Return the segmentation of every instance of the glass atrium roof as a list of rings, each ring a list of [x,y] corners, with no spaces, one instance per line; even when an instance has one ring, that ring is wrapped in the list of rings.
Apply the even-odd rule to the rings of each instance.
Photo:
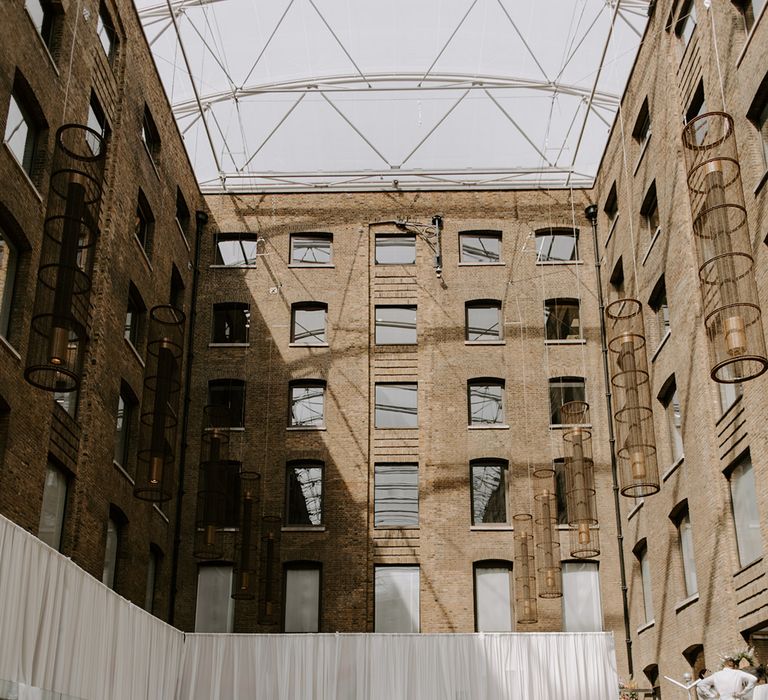
[[[134,0],[203,191],[282,191],[541,188],[591,185],[647,22],[647,0],[236,0]]]

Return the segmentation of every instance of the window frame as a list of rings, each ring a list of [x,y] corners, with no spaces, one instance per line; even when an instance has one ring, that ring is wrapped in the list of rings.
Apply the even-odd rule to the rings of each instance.
[[[736,551],[739,567],[743,569],[763,557],[764,549],[760,520],[760,511],[755,497],[756,477],[750,451],[745,449],[729,466],[723,473],[728,481],[733,530],[736,541]],[[734,478],[739,470],[748,467],[752,483],[746,485],[742,492],[751,496],[750,506],[754,512],[744,514],[739,518],[734,493]],[[753,552],[747,545],[755,544],[745,536],[745,525],[747,530],[754,526],[747,521],[754,518],[756,520],[760,549]]]
[[[231,596],[232,584],[234,572],[232,564],[225,564],[217,563],[213,564],[208,563],[199,565],[196,580],[195,615],[194,631],[199,632],[222,633],[232,633],[234,625],[234,601]],[[214,570],[219,569],[228,579],[225,586],[220,586],[221,590],[215,592],[223,594],[226,590],[226,614],[225,629],[201,629],[200,621],[198,617],[198,612],[202,609],[211,610],[213,607],[205,600],[201,600],[201,575],[204,570]]]
[[[224,302],[217,302],[212,305],[212,321],[210,345],[215,346],[246,346],[250,344],[250,304],[246,302],[228,301]],[[222,339],[217,334],[221,320],[221,316],[236,313],[238,317],[242,312],[242,326],[240,329],[244,333],[239,339]],[[232,324],[233,336],[238,329],[238,322]],[[226,328],[226,321],[223,326]]]
[[[583,340],[582,332],[580,308],[580,299],[572,297],[557,297],[544,300],[544,314],[545,320],[544,324],[545,336],[545,341],[552,343],[574,342]],[[576,309],[575,321],[577,322],[578,335],[575,337],[569,337],[571,333],[566,334],[565,337],[560,337],[559,333],[554,337],[550,336],[550,319],[553,318],[550,308],[552,306],[556,309],[568,307]],[[559,331],[564,325],[559,318],[555,316],[555,320],[552,325]],[[573,325],[573,320],[569,327],[572,331]]]
[[[159,576],[161,568],[162,561],[164,557],[162,550],[154,543],[150,543],[149,550],[149,555],[147,561],[147,575],[145,589],[145,595],[144,610],[154,615],[155,604],[157,597]]]
[[[86,124],[89,129],[91,129],[100,135],[103,141],[106,141],[110,132],[109,124],[103,108],[94,90],[91,90],[88,108]],[[85,139],[91,151],[94,155],[100,155],[101,145],[90,133],[86,132]]]
[[[257,266],[259,236],[255,233],[249,232],[233,232],[226,231],[222,232],[217,232],[214,237],[214,255],[211,267],[225,269],[249,269]],[[234,264],[230,264],[226,263],[224,257],[221,253],[220,243],[229,243],[238,242],[241,254],[242,252],[241,262]],[[244,246],[244,242],[253,243],[253,251],[252,258],[249,258]]]
[[[670,514],[670,518],[676,530],[678,551],[680,559],[683,589],[686,600],[698,594],[698,580],[692,530],[689,508],[687,498],[677,505]]]
[[[498,344],[504,342],[504,327],[502,313],[502,304],[500,300],[490,299],[473,299],[465,302],[465,342],[475,344]],[[496,309],[498,313],[497,321],[498,333],[497,337],[485,339],[473,339],[469,337],[472,330],[470,323],[470,309],[480,309],[482,308],[488,309],[492,308]]]
[[[66,517],[69,503],[69,492],[71,484],[71,475],[63,466],[56,461],[49,458],[46,465],[46,475],[44,481],[37,535],[39,539],[57,551],[61,551],[61,545]],[[57,480],[56,488],[63,491],[63,496],[56,492],[47,500],[50,505],[52,497],[55,509],[55,520],[50,537],[44,536],[48,529],[43,530],[43,521],[46,509],[46,495],[49,491],[49,477],[54,474]]]
[[[140,134],[140,138],[146,151],[149,156],[153,166],[157,166],[159,162],[159,157],[162,145],[160,134],[150,110],[145,102],[142,118]]]
[[[103,0],[100,3],[97,16],[96,35],[103,50],[109,64],[114,67],[115,61],[118,53],[119,39],[115,25],[111,15]]]
[[[581,632],[585,631],[592,632],[603,632],[605,627],[605,620],[602,597],[599,562],[581,559],[562,560],[562,576],[563,580],[562,591],[562,624],[564,632]],[[597,605],[599,620],[599,630],[590,629],[586,630],[582,629],[584,621],[579,619],[570,622],[579,624],[577,629],[570,625],[567,613],[569,607],[569,591],[576,589],[584,591],[583,585],[571,587],[568,581],[570,572],[576,573],[590,571],[590,578],[594,580],[593,600]]]
[[[652,240],[661,229],[661,222],[656,184],[654,179],[647,190],[640,208],[640,213],[649,238]]]
[[[568,375],[566,376],[549,377],[548,383],[550,410],[550,426],[562,426],[570,424],[560,422],[556,422],[552,419],[556,416],[561,417],[561,411],[563,406],[571,401],[586,401],[586,379],[582,377]],[[581,385],[582,396],[568,399],[569,400],[563,400],[555,410],[552,399],[553,397],[552,391],[559,386],[561,394],[561,399],[565,399],[564,390],[578,388],[579,381]]]
[[[35,187],[37,187],[39,171],[38,156],[40,152],[42,136],[45,126],[36,118],[37,106],[29,98],[28,91],[17,77],[9,96],[8,109],[6,113],[6,122],[3,143],[12,155],[14,160],[24,172]],[[11,141],[23,123],[25,130],[23,151],[20,157]],[[14,105],[21,121],[13,128],[11,123],[12,109]]]
[[[768,71],[757,90],[747,113],[747,118],[756,130],[761,154],[762,168],[764,173],[768,172]],[[766,2],[762,11],[764,11],[768,2]],[[765,173],[761,181],[765,180]],[[747,4],[751,1],[747,0]]]
[[[397,265],[408,266],[416,264],[417,258],[416,234],[404,233],[376,233],[374,239],[374,265],[381,265],[390,266]],[[379,241],[393,240],[398,239],[406,241],[413,241],[413,259],[406,262],[384,262],[379,259]]]
[[[418,345],[418,324],[417,305],[376,304],[374,307],[374,345],[381,346]],[[398,310],[405,312],[412,312],[413,316],[413,340],[404,340],[400,342],[384,341],[380,336],[392,331],[384,321],[386,320],[388,324],[397,323],[397,319],[379,319],[380,312],[385,310],[393,311]],[[404,327],[398,330],[404,334],[412,330],[404,324],[409,324],[411,320],[409,315],[409,318],[398,321]],[[380,327],[380,320],[382,324]]]
[[[664,384],[658,396],[658,400],[664,408],[667,437],[671,462],[673,464],[684,458],[685,452],[682,427],[683,423],[682,408],[677,389],[675,375],[671,375]],[[674,409],[677,404],[677,413]]]
[[[495,428],[508,427],[506,416],[506,384],[504,378],[492,377],[476,377],[467,380],[467,414],[468,426],[472,428]],[[491,422],[485,421],[476,421],[472,419],[477,412],[473,413],[473,389],[477,398],[477,389],[480,387],[497,387],[499,390],[499,399],[497,410],[500,410],[500,420],[496,420]]]
[[[550,227],[536,230],[534,234],[536,246],[536,265],[567,264],[573,264],[581,262],[579,254],[579,228],[559,227]],[[570,257],[566,259],[551,257],[558,238],[563,239],[568,238],[573,240],[573,248]],[[544,243],[540,244],[539,241],[551,238],[547,247],[546,257],[542,257],[542,252],[544,248]]]
[[[324,302],[312,301],[305,301],[303,302],[296,302],[291,305],[291,317],[290,340],[291,346],[322,347],[328,347],[328,304]],[[302,312],[323,312],[323,318],[322,337],[321,339],[319,333],[315,333],[315,329],[304,329],[309,338],[318,338],[317,342],[306,342],[301,338],[297,340],[297,325],[298,323],[297,314]]]
[[[175,220],[181,232],[185,239],[188,237],[191,220],[191,215],[189,207],[180,187],[177,186],[176,191],[176,197]]]
[[[417,633],[421,631],[421,623],[420,608],[421,598],[420,594],[421,586],[421,573],[419,564],[374,564],[374,632],[411,633]],[[381,623],[390,620],[390,617],[382,613],[383,603],[386,601],[379,598],[379,571],[393,570],[408,571],[409,578],[415,574],[416,582],[415,593],[416,591],[415,629],[402,630],[385,628],[381,630]],[[408,611],[412,618],[414,612],[409,606]],[[409,587],[413,586],[414,581],[409,580]]]
[[[296,379],[289,381],[288,427],[293,429],[308,430],[317,430],[324,429],[326,425],[325,417],[327,384],[325,380],[308,378],[306,379]],[[322,389],[321,395],[322,399],[322,411],[319,424],[315,425],[308,425],[294,422],[294,406],[296,402],[294,398],[294,390],[316,388]]]
[[[459,264],[463,266],[484,266],[505,265],[502,256],[503,233],[501,230],[485,229],[479,229],[477,230],[468,230],[460,231],[458,235],[459,249]],[[465,241],[472,238],[478,239],[479,245],[484,248],[483,241],[496,241],[498,248],[498,253],[496,259],[481,260],[467,259],[468,253],[465,245]],[[487,257],[494,257],[492,253]]]
[[[8,232],[4,222],[0,221],[0,271],[5,270],[3,277],[3,287],[0,293],[0,334],[6,341],[10,342],[11,334],[11,322],[15,309],[20,253],[19,247]]]
[[[695,4],[695,0],[686,0],[682,4],[674,25],[674,31],[675,35],[685,48],[689,45],[697,27],[698,21]]]
[[[499,632],[504,633],[510,633],[515,631],[515,597],[513,571],[513,562],[508,560],[496,559],[485,559],[473,561],[473,592],[474,614],[474,629],[475,633],[482,633],[486,632],[493,633]],[[483,625],[481,630],[480,610],[478,591],[478,571],[486,570],[490,571],[506,569],[509,580],[509,629],[491,629]]]
[[[323,461],[315,459],[298,459],[286,461],[285,472],[285,526],[289,528],[316,529],[324,528],[325,518],[325,489],[326,467]],[[292,496],[291,490],[293,482],[290,475],[302,467],[308,469],[320,469],[320,475],[319,481],[320,487],[320,494],[309,494],[319,501],[319,522],[311,522],[311,515],[307,507],[307,515],[310,522],[300,522],[293,519],[294,514],[291,508]],[[309,484],[317,484],[318,480],[314,479]],[[301,487],[301,482],[296,481]],[[302,494],[306,500],[306,495]]]
[[[418,382],[408,382],[397,381],[393,382],[374,382],[374,428],[377,430],[411,430],[418,429],[419,425],[418,403]],[[379,387],[401,388],[408,387],[407,391],[414,391],[415,401],[414,424],[406,426],[394,425],[381,425],[379,420],[380,412],[386,409],[381,409],[378,407],[386,405],[379,402]],[[402,405],[398,405],[399,413],[405,413],[405,415],[409,415],[410,406]]]
[[[132,475],[132,451],[136,437],[135,422],[138,412],[138,401],[130,388],[125,382],[121,382],[119,391],[115,423],[115,443],[113,453],[113,462],[127,473]]]
[[[647,95],[643,101],[633,128],[632,135],[633,138],[640,148],[640,154],[643,153],[652,134],[652,127],[651,116],[648,98]]]
[[[138,192],[136,211],[136,222],[134,228],[134,237],[147,257],[150,258],[152,251],[153,237],[154,239],[155,218],[150,205],[141,187]]]
[[[653,594],[652,579],[648,551],[647,540],[644,538],[637,542],[633,549],[639,567],[644,619],[644,625],[652,625],[655,621],[655,614]]]
[[[126,308],[126,318],[124,326],[124,338],[141,357],[141,352],[147,308],[138,290],[132,282],[129,285],[128,296]]]
[[[378,530],[393,529],[403,529],[418,530],[420,526],[420,471],[418,462],[375,462],[374,467],[374,529]],[[396,485],[396,490],[403,491],[408,491],[408,500],[404,497],[397,500],[412,505],[415,501],[415,522],[412,522],[413,518],[404,517],[401,521],[387,521],[383,522],[379,519],[387,514],[381,511],[382,499],[380,492],[384,487],[380,483],[378,478],[379,474],[383,474],[388,469],[401,468],[405,474],[405,468],[410,468],[409,475],[415,477],[415,484]],[[411,490],[415,492],[415,498],[412,498]]]
[[[289,267],[315,268],[330,268],[334,267],[333,247],[333,234],[329,232],[295,232],[290,234],[289,249]],[[297,260],[295,257],[296,241],[303,238],[309,240],[314,239],[316,242],[321,241],[328,243],[328,262],[309,262]]]
[[[657,337],[656,342],[657,347],[663,342],[667,334],[671,334],[671,323],[667,292],[666,287],[665,275],[663,273],[657,281],[651,294],[648,301],[648,306],[654,314],[655,329]]]
[[[304,560],[291,560],[283,563],[283,607],[281,625],[281,632],[289,634],[315,634],[320,632],[322,627],[322,604],[323,598],[322,594],[323,586],[323,567],[322,562],[318,561]],[[295,572],[297,571],[310,571],[317,572],[317,590],[316,629],[288,629],[287,619],[289,608],[289,572]]]
[[[246,391],[246,381],[238,378],[216,378],[208,380],[208,389],[207,393],[208,399],[207,405],[225,407],[228,411],[230,420],[229,425],[229,429],[245,429]],[[233,407],[237,408],[237,401],[233,401],[233,389],[239,387],[239,395],[240,411],[239,416],[234,414]],[[226,403],[219,401],[214,401],[217,392],[222,392],[225,386],[228,391],[228,399]]]
[[[50,0],[25,0],[24,6],[26,11],[45,46],[50,56],[55,62],[58,46],[57,36],[59,19],[62,14],[60,8]],[[38,19],[37,13],[30,10],[30,2],[34,2],[39,7],[39,11],[42,17]]]
[[[487,458],[479,458],[470,460],[469,465],[470,499],[470,522],[473,527],[484,527],[508,528],[511,523],[510,513],[509,476],[509,464],[508,459],[489,457]],[[501,467],[501,474],[504,509],[504,520],[477,520],[475,493],[476,489],[474,472],[475,468],[496,467]],[[486,504],[483,515],[488,511],[488,505],[491,501],[494,494],[498,492],[498,486],[491,494]]]

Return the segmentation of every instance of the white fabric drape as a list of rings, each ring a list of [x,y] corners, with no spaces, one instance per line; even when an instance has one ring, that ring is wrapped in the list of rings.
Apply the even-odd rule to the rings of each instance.
[[[603,633],[581,634],[284,634],[278,635],[182,634],[117,595],[90,575],[19,527],[0,516],[0,696],[21,700],[222,700],[257,698],[273,700],[439,700],[502,699],[549,700],[615,700],[618,686],[613,637]]]

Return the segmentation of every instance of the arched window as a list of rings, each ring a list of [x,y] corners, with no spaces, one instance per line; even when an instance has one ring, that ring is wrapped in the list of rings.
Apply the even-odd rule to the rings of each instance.
[[[581,338],[580,313],[580,307],[579,300],[574,298],[555,298],[546,300],[544,309],[545,321],[546,339],[555,341],[562,340],[572,340]]]
[[[497,524],[507,524],[509,520],[507,514],[507,490],[506,486],[508,462],[502,459],[491,458],[475,459],[470,462],[470,473],[472,520],[472,525]]]
[[[249,304],[241,302],[225,302],[213,304],[213,329],[212,344],[245,344],[249,343],[250,308]]]
[[[536,231],[535,235],[536,239],[537,262],[541,263],[546,262],[568,262],[578,260],[578,230],[569,228],[549,228]]]
[[[292,380],[289,385],[290,401],[289,426],[303,428],[319,428],[325,425],[324,416],[325,394],[326,384],[324,380]]]

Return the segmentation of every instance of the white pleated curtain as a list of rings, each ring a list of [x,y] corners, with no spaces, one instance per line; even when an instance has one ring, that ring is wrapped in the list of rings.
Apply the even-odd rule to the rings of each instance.
[[[289,634],[273,635],[185,634],[171,627],[128,602],[23,529],[0,516],[0,699],[25,700],[226,700],[267,697],[271,700],[464,700],[470,698],[544,700],[615,700],[618,686],[613,639],[610,634]]]

